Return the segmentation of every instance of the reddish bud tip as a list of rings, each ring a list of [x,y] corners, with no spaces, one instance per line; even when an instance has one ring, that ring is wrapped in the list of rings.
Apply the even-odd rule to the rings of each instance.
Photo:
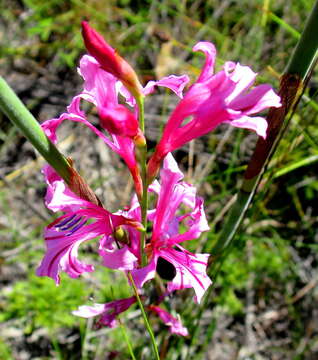
[[[93,56],[99,63],[102,69],[110,73],[120,80],[132,94],[133,96],[138,97],[142,96],[142,87],[138,79],[136,74],[130,65],[122,58],[116,52],[103,38],[97,31],[90,27],[86,21],[82,21],[82,35],[84,40],[85,46],[91,56]]]
[[[92,56],[96,59],[104,70],[108,72],[119,78],[121,72],[120,63],[117,58],[115,50],[107,43],[104,39],[96,30],[89,26],[88,22],[84,21],[82,23],[82,35],[84,40],[85,46],[91,56]]]

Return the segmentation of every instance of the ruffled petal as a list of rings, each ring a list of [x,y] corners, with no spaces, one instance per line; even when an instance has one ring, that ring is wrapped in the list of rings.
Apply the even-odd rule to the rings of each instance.
[[[234,99],[252,86],[254,82],[257,75],[257,73],[253,72],[250,67],[246,66],[241,66],[238,62],[232,72],[228,74],[228,78],[233,82],[233,88],[230,95],[227,96],[225,100],[226,104],[230,104],[233,99]]]
[[[170,313],[163,309],[158,306],[149,306],[149,309],[157,314],[164,323],[165,325],[169,326],[170,329],[169,329],[172,334],[180,335],[182,336],[186,336],[189,334],[187,328],[183,326],[181,320],[172,316]]]
[[[203,82],[210,78],[213,74],[215,62],[216,54],[216,49],[214,45],[212,43],[204,41],[202,41],[198,43],[193,47],[193,51],[200,51],[204,53],[206,57],[206,60],[200,75],[197,81],[198,82]]]
[[[281,105],[280,98],[273,90],[270,85],[266,84],[257,86],[253,89],[247,94],[243,94],[235,98],[229,105],[233,110],[241,111],[248,115],[257,113],[267,108],[272,107],[280,107]]]
[[[158,240],[164,233],[168,234],[168,229],[170,222],[174,217],[177,209],[182,201],[184,192],[183,186],[177,186],[178,182],[183,178],[183,174],[178,167],[176,162],[171,154],[169,154],[165,157],[163,168],[160,173],[161,181],[161,186],[157,204],[156,209],[156,215],[154,221],[153,228],[152,241],[154,242]]]
[[[46,207],[55,212],[60,211],[74,211],[82,206],[86,206],[90,204],[90,203],[78,197],[66,186],[64,182],[51,166],[47,165],[43,167],[42,172],[44,174],[45,180],[47,184],[47,190],[45,198],[45,203]]]
[[[41,126],[46,135],[53,143],[53,144],[57,144],[57,137],[56,133],[57,129],[60,125],[63,120],[62,118],[52,118],[54,119],[50,119],[42,123]]]
[[[195,301],[200,302],[205,292],[212,282],[206,273],[206,271],[209,254],[193,254],[180,247],[179,246],[179,251],[170,248],[161,250],[158,254],[160,256],[171,263],[176,268],[176,275],[172,281],[168,283],[167,289],[170,292],[181,289],[188,288],[193,288],[196,294]]]
[[[137,288],[141,289],[143,287],[144,283],[154,278],[156,273],[156,260],[157,259],[153,258],[150,263],[146,266],[142,268],[133,270],[131,272],[133,278]]]
[[[99,253],[103,258],[103,265],[108,268],[126,271],[134,269],[136,263],[138,259],[137,258],[130,250],[126,245],[120,249],[116,249],[112,251],[106,250],[102,247],[100,247],[99,252]]]
[[[74,214],[68,217],[63,216],[51,224],[45,229],[45,242],[46,240],[47,251],[41,263],[36,272],[37,276],[46,276],[50,277],[55,281],[57,285],[60,283],[59,273],[61,270],[66,272],[70,277],[75,278],[79,276],[84,272],[90,272],[94,271],[94,267],[91,265],[87,265],[81,262],[77,258],[78,248],[81,243],[101,235],[101,230],[96,224],[86,225],[85,227],[86,220],[83,220]]]
[[[117,322],[116,317],[121,313],[125,311],[132,305],[137,301],[134,295],[133,297],[122,299],[116,300],[108,303],[102,304],[96,303],[91,306],[85,305],[79,306],[78,310],[72,311],[73,315],[85,318],[89,318],[94,317],[100,315],[99,323],[112,328],[116,326]]]
[[[96,303],[91,306],[84,305],[80,306],[79,306],[78,310],[72,311],[72,314],[77,316],[85,318],[89,318],[94,317],[101,314],[105,311],[105,304],[102,304]]]
[[[266,132],[268,125],[266,119],[262,117],[256,117],[242,116],[237,119],[233,120],[229,122],[231,125],[235,127],[248,129],[253,130],[260,136],[264,138],[266,138]]]
[[[198,197],[196,200],[196,207],[191,213],[184,215],[183,219],[185,219],[184,223],[187,227],[187,230],[181,234],[177,234],[170,238],[168,242],[169,242],[170,246],[186,241],[199,238],[202,233],[209,230],[210,228],[208,224],[204,210],[204,203],[202,198]]]
[[[97,61],[93,57],[88,55],[84,55],[80,61],[80,66],[78,70],[79,74],[83,77],[84,81],[84,90],[81,94],[85,96],[89,95],[91,97],[86,97],[85,100],[90,101],[95,104],[98,108],[111,105],[118,105],[117,96],[115,85],[117,81],[115,77],[102,69]]]
[[[145,96],[150,94],[154,92],[155,88],[155,86],[160,86],[168,88],[174,92],[179,98],[183,98],[183,92],[184,88],[188,83],[190,79],[187,75],[178,76],[174,75],[170,75],[170,76],[165,77],[157,81],[149,81],[146,85],[143,90],[143,93]]]

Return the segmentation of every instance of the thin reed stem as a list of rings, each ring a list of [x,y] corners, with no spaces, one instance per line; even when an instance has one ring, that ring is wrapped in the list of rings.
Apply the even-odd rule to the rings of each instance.
[[[23,134],[44,158],[58,173],[67,183],[69,183],[71,174],[70,173],[70,165],[67,159],[62,155],[51,141],[47,137],[39,124],[30,112],[21,101],[4,79],[0,76],[0,108],[2,111],[9,119]]]
[[[128,277],[133,287],[136,298],[143,317],[146,328],[150,337],[151,342],[153,349],[153,350],[155,357],[156,360],[160,360],[160,358],[157,345],[155,339],[153,332],[150,325],[145,311],[142,303],[136,286],[132,276],[130,272],[128,272]]]
[[[303,85],[306,85],[311,73],[315,59],[318,46],[318,38],[316,35],[318,31],[318,0],[317,0],[307,21],[303,32],[281,79],[280,94],[282,96],[283,106],[277,109],[272,109],[269,113],[267,118],[269,125],[267,140],[259,139],[247,169],[244,175],[243,183],[237,195],[236,200],[231,209],[225,221],[221,231],[214,246],[208,250],[211,254],[212,262],[208,269],[208,274],[212,279],[214,284],[224,261],[227,255],[231,250],[232,241],[241,223],[252,200],[267,163],[274,152],[282,135],[288,124],[302,95],[304,89]],[[192,321],[188,331],[193,335],[189,347],[196,342],[199,334],[199,329],[200,321],[205,310],[209,304],[213,289],[213,285],[208,288],[201,304],[196,311],[189,315]],[[311,48],[302,53],[300,49],[304,49],[307,45]],[[191,357],[191,353],[187,353],[187,360]],[[207,346],[207,341],[202,350]],[[308,38],[312,39],[307,43]]]
[[[118,318],[119,323],[124,337],[129,351],[130,355],[133,360],[136,360],[136,358],[134,354],[132,344],[127,332],[125,324],[124,324],[120,318]]]
[[[9,119],[22,133],[38,151],[43,157],[55,170],[61,177],[75,194],[81,198],[96,204],[102,206],[101,202],[84,180],[77,172],[72,165],[72,161],[65,158],[59,151],[46,135],[37,121],[2,77],[0,77],[0,108],[2,111]]]
[[[147,171],[147,144],[146,144],[139,149],[140,158],[139,159],[141,170],[141,175],[143,187],[142,197],[139,199],[140,203],[141,211],[141,221],[146,231],[147,228],[147,220],[148,198],[148,194]],[[137,101],[139,112],[139,125],[142,132],[145,133],[144,110],[144,97],[138,97]],[[141,233],[140,240],[140,253],[141,265],[145,266],[147,262],[147,258],[144,250],[145,246],[146,238],[147,231]]]
[[[252,200],[261,178],[271,157],[275,151],[285,129],[302,95],[305,86],[310,76],[310,72],[313,66],[318,47],[318,38],[316,35],[318,31],[318,0],[317,0],[307,21],[303,32],[284,73],[281,78],[279,94],[281,97],[282,106],[279,108],[271,108],[267,117],[268,125],[267,136],[265,140],[261,138],[258,141],[255,149],[244,176],[243,183],[238,193],[236,201],[231,209],[214,246],[211,250],[212,257],[212,261],[208,271],[209,275],[213,280],[217,272],[219,262],[222,261],[227,252],[226,251],[231,245],[234,237],[241,223]]]

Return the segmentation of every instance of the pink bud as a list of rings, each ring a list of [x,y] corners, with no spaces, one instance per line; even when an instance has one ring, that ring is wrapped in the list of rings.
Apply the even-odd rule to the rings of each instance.
[[[133,96],[138,97],[142,96],[142,87],[139,81],[135,72],[129,64],[120,56],[117,53],[103,38],[97,31],[90,27],[87,22],[83,21],[82,24],[82,35],[84,40],[85,46],[89,53],[91,55],[97,60],[100,65],[102,69],[110,73],[120,80],[132,94]]]
[[[102,108],[99,113],[101,126],[105,129],[111,134],[133,138],[137,135],[138,131],[138,121],[133,113],[126,108],[126,107],[122,105],[118,105],[118,106],[110,108]]]

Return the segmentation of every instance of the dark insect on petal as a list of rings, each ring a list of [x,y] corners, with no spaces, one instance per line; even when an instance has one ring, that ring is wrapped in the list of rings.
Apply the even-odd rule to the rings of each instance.
[[[176,275],[176,269],[173,264],[172,264],[163,258],[161,257],[159,257],[157,262],[156,269],[157,272],[160,277],[165,280],[171,281]]]

